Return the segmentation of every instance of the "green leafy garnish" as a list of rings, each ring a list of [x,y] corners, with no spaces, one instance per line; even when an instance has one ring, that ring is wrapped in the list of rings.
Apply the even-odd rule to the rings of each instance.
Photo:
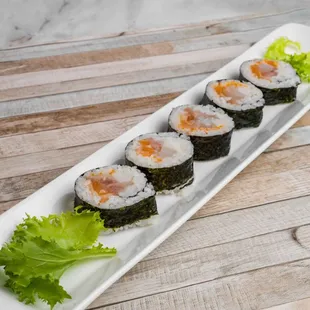
[[[289,63],[292,65],[303,82],[310,82],[310,52],[306,53],[301,53],[301,46],[299,42],[292,41],[285,37],[281,37],[278,39],[269,46],[264,56],[266,59],[270,59],[284,61]],[[287,53],[286,50],[289,48],[295,49],[296,53],[292,54]]]
[[[18,296],[19,300],[27,304],[31,304],[35,303],[36,298],[43,300],[53,308],[57,303],[61,303],[67,298],[72,298],[59,283],[59,279],[68,268],[80,261],[93,258],[111,257],[116,254],[116,248],[104,248],[102,244],[94,245],[100,232],[103,228],[103,222],[98,212],[84,211],[80,213],[75,213],[69,212],[40,218],[27,216],[22,223],[17,226],[13,234],[11,241],[3,246],[0,251],[0,266],[4,266],[5,273],[8,277],[5,286],[12,290]]]

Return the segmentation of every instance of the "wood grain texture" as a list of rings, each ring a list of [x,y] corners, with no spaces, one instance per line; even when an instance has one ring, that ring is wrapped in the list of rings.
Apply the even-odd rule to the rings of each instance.
[[[310,250],[310,226],[308,225],[301,227],[295,229],[293,233],[293,237],[295,241],[299,243],[299,245],[308,250]]]
[[[8,177],[19,176],[37,172],[50,170],[58,168],[63,168],[72,166],[76,164],[80,161],[93,153],[106,144],[101,142],[99,143],[91,144],[63,149],[55,150],[12,157],[6,158],[1,159],[0,164],[2,170],[5,167],[11,167],[6,172],[0,173],[0,179]]]
[[[174,46],[169,42],[160,42],[158,43],[124,47],[105,50],[98,50],[79,53],[74,53],[52,56],[38,58],[4,62],[0,63],[0,76],[10,75],[31,72],[35,72],[65,68],[69,68],[102,63],[109,62],[127,60],[147,57],[170,54],[174,51]]]
[[[175,255],[193,250],[222,244],[253,237],[259,235],[301,226],[309,224],[310,212],[309,208],[310,204],[309,196],[303,197],[266,204],[256,207],[233,211],[233,206],[231,212],[220,214],[216,213],[212,216],[201,217],[187,222],[168,239],[161,244],[154,252],[150,253],[146,260]],[[204,207],[207,208],[208,204]]]
[[[167,41],[155,43],[121,47],[107,50],[91,50],[86,52],[65,54],[60,55],[5,62],[0,63],[0,76],[11,75],[25,73],[76,67],[102,63],[126,60],[185,52],[204,49],[218,48],[222,46],[232,46],[236,44],[251,44],[257,41],[267,32],[264,28],[258,30],[244,33],[240,39],[236,39],[236,35],[232,36],[227,34],[217,36],[216,38],[208,36],[183,40]]]
[[[223,46],[231,46],[237,44],[251,44],[256,42],[269,32],[269,29],[258,29],[243,33],[229,34],[210,35],[172,41],[168,41],[146,44],[98,50],[98,46],[89,44],[89,51],[81,52],[75,52],[67,54],[56,55],[12,61],[7,61],[0,63],[0,76],[10,75],[30,72],[34,72],[64,68],[69,68],[101,63],[125,60],[148,57],[192,51],[196,50],[217,48]]]
[[[309,280],[310,274],[310,260],[308,259],[282,265],[274,266],[232,276],[223,278],[209,282],[205,282],[183,288],[128,301],[120,304],[112,304],[106,307],[97,307],[97,309],[114,310],[129,310],[160,309],[165,310],[176,309],[180,310],[191,309],[206,309],[206,304],[209,309],[216,310],[229,309],[233,310],[248,309],[259,309],[273,306],[282,302],[286,303],[296,300],[296,295],[300,298],[308,298],[310,286]]]
[[[19,115],[28,115],[42,112],[55,111],[68,108],[73,108],[94,105],[100,103],[112,102],[130,99],[164,94],[168,93],[184,91],[190,88],[207,77],[209,74],[199,74],[197,75],[154,81],[133,84],[110,87],[99,89],[87,90],[78,92],[38,97],[27,99],[0,102],[0,118]]]
[[[292,237],[293,230],[289,229],[284,231],[267,234],[242,240],[204,248],[197,246],[196,250],[186,251],[177,255],[172,255],[155,259],[144,261],[138,264],[104,294],[91,305],[90,308],[118,303],[147,296],[191,286],[197,283],[207,282],[237,274],[303,259],[310,257],[310,251],[302,247]],[[202,238],[208,238],[211,231],[206,230]],[[127,290],[126,296],[118,293]],[[219,222],[222,217],[218,217]]]
[[[56,111],[3,118],[0,118],[0,137],[37,132],[74,126],[95,123],[117,119],[149,114],[154,112],[181,94],[181,92],[177,92],[160,95],[138,98],[97,104],[84,107],[67,109]]]
[[[89,89],[93,89],[118,85],[142,82],[189,75],[212,72],[218,69],[230,61],[234,57],[238,56],[247,49],[250,45],[239,45],[237,46],[232,46],[229,50],[225,48],[213,50],[205,50],[190,52],[174,55],[167,55],[127,61],[120,61],[111,63],[71,68],[20,74],[0,77],[0,101],[10,100],[55,94],[65,93]],[[191,62],[190,59],[197,59]]]
[[[304,298],[306,299],[296,301],[282,305],[280,305],[269,308],[263,309],[266,310],[309,310],[310,308],[310,298]]]
[[[0,202],[0,215],[14,206],[22,200],[12,200],[10,201],[4,202]]]
[[[305,157],[301,162],[297,157],[303,152],[303,147],[279,152],[263,154],[258,159],[253,162],[230,183],[226,186],[224,191],[219,192],[209,203],[209,207],[201,209],[197,212],[196,216],[200,217],[223,212],[233,209],[245,208],[262,203],[269,203],[274,201],[287,199],[304,195],[308,195],[309,191],[308,182],[304,182],[309,174],[309,166]],[[237,189],[242,189],[245,199],[239,200],[236,194]],[[232,198],[228,201],[225,197],[227,194]],[[302,180],[302,184],[298,183]],[[275,175],[278,178],[274,179]]]
[[[142,120],[147,116],[141,115],[142,116],[137,116],[102,122],[78,126],[64,128],[22,135],[0,138],[0,158],[8,157],[47,151],[52,150],[68,148],[77,146],[109,141],[115,138],[131,128]]]
[[[310,123],[310,112],[307,112],[302,118],[295,123],[293,127],[297,127],[308,126]]]
[[[179,53],[176,55],[166,55],[119,61],[71,68],[52,70],[2,76],[0,76],[0,90],[6,90],[12,88],[20,88],[30,86],[65,82],[66,81],[73,81],[79,79],[87,79],[104,76],[105,77],[121,74],[139,72],[153,69],[168,68],[196,63],[201,63],[209,61],[210,63],[221,59],[234,58],[245,50],[250,46],[247,44],[231,46],[229,49],[223,48],[209,49]]]
[[[292,128],[284,134],[277,140],[275,141],[271,147],[269,147],[269,151],[279,150],[285,148],[295,147],[309,144],[310,142],[310,126],[300,127],[296,127],[303,124],[302,123],[301,121],[300,123],[295,125],[294,128]],[[305,118],[306,120],[307,118],[307,114]]]
[[[170,78],[175,78],[180,76],[184,77],[184,76],[204,73],[205,74],[209,73],[228,63],[232,59],[222,59],[217,62],[206,62],[195,64],[185,65],[167,68],[162,68],[148,69],[144,71],[120,73],[110,76],[101,76],[92,78],[80,79],[68,81],[18,88],[14,88],[0,91],[0,102],[3,101],[30,98],[38,96],[45,96],[87,90],[126,84],[131,84],[150,81],[160,80]]]
[[[0,202],[4,202],[7,201],[20,199],[25,198],[54,179],[69,169],[65,168],[60,168],[58,169],[51,170],[44,172],[39,172],[31,174],[27,174],[23,176],[19,176],[5,179],[0,179]],[[3,208],[7,208],[7,206],[0,206],[0,211],[2,207]]]

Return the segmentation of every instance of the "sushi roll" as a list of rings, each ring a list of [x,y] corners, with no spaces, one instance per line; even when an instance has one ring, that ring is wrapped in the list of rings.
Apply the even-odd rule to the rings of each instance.
[[[144,224],[148,224],[150,218],[158,214],[155,196],[155,192],[153,186],[147,180],[146,175],[136,168],[123,165],[112,165],[90,170],[79,176],[75,183],[75,200],[74,204],[77,211],[90,210],[99,211],[102,219],[104,219],[104,227],[114,231],[135,226],[140,226]]]
[[[233,119],[226,114],[222,109],[209,105],[205,106],[199,105],[183,105],[173,109],[169,117],[169,130],[188,135],[194,146],[194,160],[213,160],[228,155],[230,148],[231,138],[234,127]]]
[[[240,68],[240,79],[246,81],[250,82],[262,90],[265,101],[265,105],[273,105],[292,102],[296,100],[297,87],[301,82],[299,77],[293,67],[288,63],[281,61],[262,59],[253,59],[255,60],[250,60],[243,63]]]
[[[210,104],[223,109],[229,116],[233,118],[235,125],[235,129],[239,129],[249,127],[258,127],[262,121],[264,101],[262,91],[250,83],[245,82],[241,82],[237,80],[221,80],[209,82],[206,88],[205,94],[201,102],[202,105]]]
[[[148,179],[153,185],[156,192],[168,193],[177,191],[192,183],[194,179],[193,162],[193,146],[188,137],[184,135],[175,133],[150,133],[139,136],[130,142],[127,146],[125,152],[126,164],[133,166],[137,166],[141,171],[145,173]]]

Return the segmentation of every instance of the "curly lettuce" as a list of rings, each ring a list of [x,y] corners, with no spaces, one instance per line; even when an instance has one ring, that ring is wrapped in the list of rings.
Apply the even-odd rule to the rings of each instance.
[[[280,37],[269,46],[264,56],[266,59],[270,59],[284,61],[290,63],[296,71],[299,76],[303,82],[310,82],[310,52],[304,53],[301,52],[301,46],[299,42],[289,40],[287,37]],[[293,54],[287,53],[287,49],[291,48],[297,52]]]
[[[58,303],[62,303],[66,298],[70,299],[71,297],[59,283],[59,280],[65,271],[73,265],[83,260],[94,258],[113,257],[116,253],[116,248],[104,248],[102,244],[94,245],[100,232],[103,228],[103,222],[98,212],[85,211],[80,213],[74,213],[70,212],[40,218],[27,216],[22,223],[17,226],[13,234],[11,241],[3,246],[0,251],[0,266],[4,266],[5,273],[8,278],[5,285],[17,295],[19,300],[27,304],[34,304],[37,297],[50,305],[51,309]]]

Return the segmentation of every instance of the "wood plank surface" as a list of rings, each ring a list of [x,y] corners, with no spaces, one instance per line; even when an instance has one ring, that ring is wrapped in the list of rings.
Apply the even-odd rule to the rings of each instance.
[[[222,244],[253,237],[259,235],[309,224],[309,196],[280,201],[251,208],[247,208],[230,212],[197,218],[187,222],[173,235],[148,256],[147,260],[173,255],[177,255],[186,251],[191,251],[197,248],[202,248]]]
[[[297,125],[295,126],[289,130],[281,137],[270,147],[269,146],[269,151],[274,151],[286,148],[290,148],[309,144],[310,142],[310,126],[301,127],[297,127]],[[308,118],[308,114],[306,114],[305,118],[300,121],[302,122],[306,122],[304,121]]]
[[[142,116],[137,116],[102,122],[78,126],[64,128],[22,135],[18,135],[11,137],[0,138],[0,158],[15,156],[46,151],[51,150],[68,148],[81,145],[85,145],[100,142],[105,142],[113,139],[125,132],[144,119],[147,116],[141,115]]]
[[[122,34],[108,38],[97,38],[0,50],[0,214],[4,212],[110,141],[115,138],[234,58],[276,27],[288,21],[309,24],[310,7],[297,7],[292,10],[213,21],[167,29]],[[293,310],[309,308],[310,288],[310,160],[310,115],[309,112],[202,208],[174,234],[90,305],[89,309],[121,310],[158,309],[239,309]]]
[[[310,309],[310,298],[306,298],[306,299],[296,301],[282,305],[275,306],[267,309],[267,308],[264,310],[306,310]]]
[[[12,88],[0,91],[0,101],[14,100],[24,98],[30,98],[38,96],[44,96],[94,89],[132,83],[146,82],[150,80],[156,80],[172,78],[195,74],[208,73],[219,68],[229,62],[230,59],[222,59],[218,62],[206,62],[188,65],[184,65],[167,68],[153,68],[150,70],[142,70],[138,72],[132,72],[118,73],[111,76],[101,76],[90,78],[81,79],[69,81],[63,81],[54,83],[17,88]]]
[[[218,48],[224,44],[212,44],[214,40],[210,41],[210,36],[203,36],[205,37],[193,38],[185,40],[168,41],[150,44],[145,44],[111,49],[95,50],[79,53],[75,53],[52,56],[14,61],[9,61],[0,63],[0,76],[19,74],[24,73],[77,67],[105,63],[150,57],[164,55],[187,52],[191,51]],[[261,36],[262,30],[251,33],[245,33],[241,43],[238,39],[238,44],[252,44],[258,40]],[[226,45],[233,46],[237,41],[230,35],[226,35]],[[224,40],[223,35],[221,39]]]
[[[190,88],[207,77],[207,74],[200,74],[196,75],[155,81],[110,87],[100,89],[88,90],[72,93],[61,94],[10,101],[0,102],[0,118],[19,115],[26,115],[43,112],[54,111],[69,108],[79,107],[92,105],[100,103],[112,102],[130,99],[164,94],[174,92],[184,91]]]
[[[211,247],[204,247],[196,245],[196,250],[188,250],[177,255],[168,255],[161,258],[144,261],[140,263],[135,267],[116,285],[109,290],[107,296],[103,296],[89,307],[91,308],[100,305],[106,305],[118,303],[124,301],[124,296],[118,292],[128,289],[130,293],[126,294],[126,299],[130,300],[161,293],[167,291],[177,290],[183,287],[189,287],[197,283],[204,283],[221,278],[225,278],[235,274],[239,274],[276,265],[280,265],[284,263],[305,259],[310,257],[310,252],[304,248],[292,238],[292,234],[293,230],[286,230],[278,232],[272,233],[246,239],[239,241],[231,242]],[[201,237],[207,238],[208,233]],[[309,226],[304,226],[309,231]],[[214,232],[209,231],[209,235]]]
[[[193,309],[205,309],[205,304],[210,309],[218,310],[227,309],[235,310],[246,309],[259,309],[269,307],[282,300],[284,302],[290,302],[295,300],[297,295],[301,298],[305,298],[309,296],[310,259],[307,259],[281,265],[269,267],[235,275],[208,282],[201,283],[183,288],[132,300],[118,304],[111,304],[105,307],[96,307],[96,309],[115,310],[127,309],[129,310],[152,309],[160,309],[165,310],[176,309],[180,310]]]
[[[74,126],[94,123],[119,119],[120,115],[119,111],[122,110],[121,117],[123,118],[151,114],[181,94],[181,92],[177,92],[153,96],[145,97],[125,100],[101,103],[84,107],[59,110],[59,111],[44,112],[19,116],[15,116],[4,118],[0,118],[0,137],[37,132]]]
[[[0,215],[11,208],[18,204],[21,200],[9,200],[11,201],[1,202],[0,203]]]
[[[68,92],[79,91],[87,89],[93,89],[124,84],[134,83],[180,76],[212,72],[218,69],[246,50],[251,45],[239,45],[228,48],[219,48],[211,50],[204,50],[182,53],[175,55],[167,55],[130,60],[120,61],[80,67],[37,72],[11,75],[0,76],[0,99],[1,101],[40,96]]]
[[[70,68],[103,63],[117,61],[127,60],[148,57],[173,53],[174,47],[170,42],[159,42],[159,43],[139,45],[135,46],[122,47],[108,50],[99,50],[77,53],[73,53],[61,55],[42,57],[38,58],[4,62],[0,63],[0,76],[18,74],[30,72],[35,72],[65,68]]]
[[[310,112],[307,112],[304,116],[293,125],[293,127],[299,127],[308,126],[310,123]]]
[[[50,170],[58,168],[70,167],[76,164],[80,161],[93,153],[106,144],[101,142],[99,143],[89,144],[81,146],[73,147],[42,152],[36,153],[32,153],[24,155],[11,157],[2,158],[0,162],[0,169],[4,169],[4,167],[11,167],[5,171],[0,172],[0,179],[3,178],[23,175],[37,172]]]
[[[10,75],[0,76],[0,90],[5,90],[13,88],[23,88],[29,86],[57,83],[78,80],[89,79],[101,76],[107,77],[120,74],[139,72],[144,72],[151,69],[168,68],[187,65],[187,64],[211,62],[209,65],[215,61],[224,59],[234,58],[250,47],[248,43],[242,45],[230,46],[230,49],[224,48],[208,49],[188,52],[175,55],[165,55],[129,60],[118,61],[93,65],[87,65],[78,67],[44,71],[23,73]],[[127,83],[119,83],[123,84]]]

